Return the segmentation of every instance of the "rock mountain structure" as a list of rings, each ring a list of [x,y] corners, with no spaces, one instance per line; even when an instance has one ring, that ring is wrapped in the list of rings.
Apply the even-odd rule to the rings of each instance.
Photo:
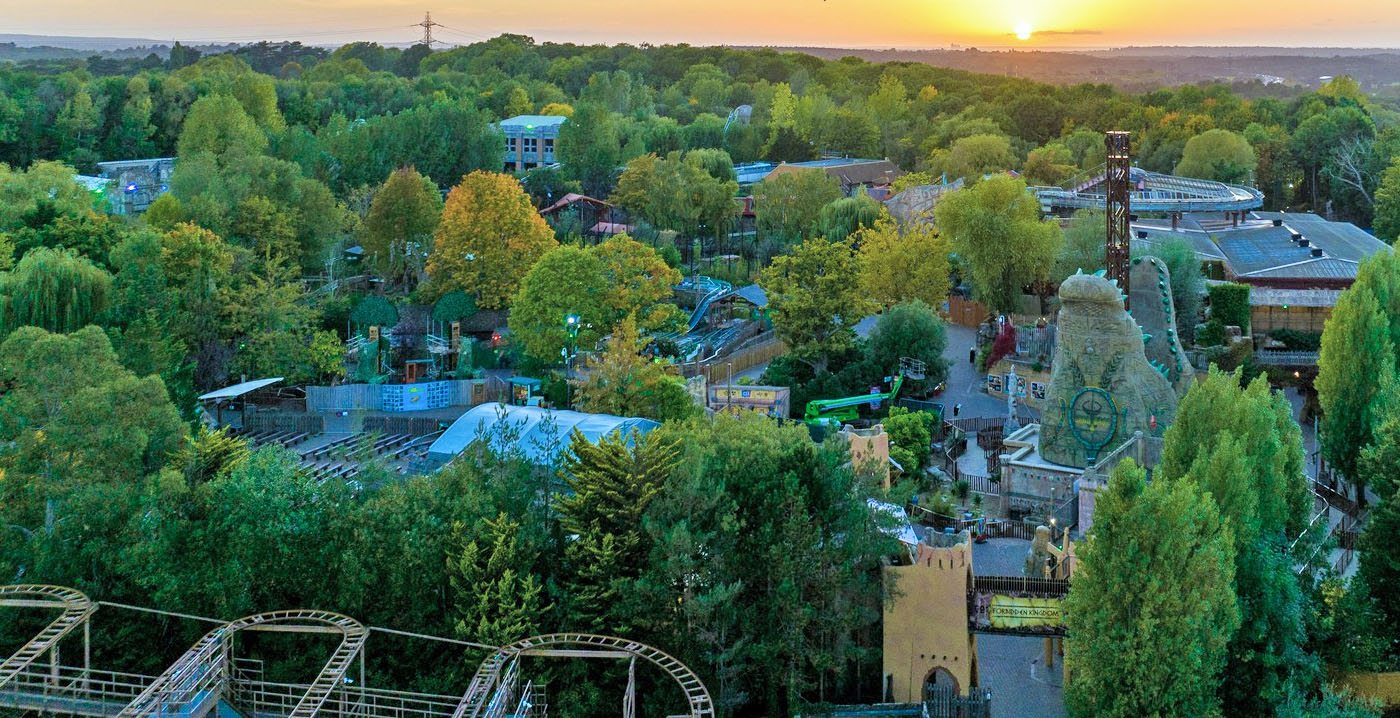
[[[1130,274],[1133,314],[1124,309],[1124,297],[1116,283],[1098,274],[1077,273],[1065,280],[1058,291],[1062,306],[1058,315],[1057,344],[1041,424],[1039,454],[1047,461],[1083,469],[1139,432],[1160,438],[1174,418],[1178,400],[1190,384],[1193,372],[1176,336],[1174,308],[1170,294],[1168,270],[1156,257],[1135,259]]]

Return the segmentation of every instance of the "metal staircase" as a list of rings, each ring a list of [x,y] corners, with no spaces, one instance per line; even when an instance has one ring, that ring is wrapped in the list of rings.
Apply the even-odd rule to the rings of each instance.
[[[83,593],[69,588],[45,585],[13,585],[0,587],[0,606],[30,608],[62,608],[62,613],[48,624],[43,630],[0,664],[0,689],[22,671],[45,653],[56,649],[60,641],[76,628],[84,624],[97,608]]]

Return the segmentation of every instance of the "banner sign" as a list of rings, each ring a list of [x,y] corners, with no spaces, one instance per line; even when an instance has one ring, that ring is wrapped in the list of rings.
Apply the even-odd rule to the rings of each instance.
[[[1015,596],[1000,594],[977,593],[974,598],[973,629],[1026,634],[1062,634],[1064,630],[1062,607],[1062,599]]]

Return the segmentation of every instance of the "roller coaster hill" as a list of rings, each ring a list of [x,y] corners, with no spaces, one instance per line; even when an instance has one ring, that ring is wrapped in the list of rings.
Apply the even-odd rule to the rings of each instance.
[[[76,589],[47,585],[0,585],[0,672],[0,715],[41,714],[102,718],[542,718],[548,715],[548,696],[538,678],[542,659],[596,659],[618,663],[623,718],[636,716],[639,671],[649,714],[713,718],[714,708],[708,689],[688,667],[658,648],[622,638],[580,633],[558,633],[531,637],[503,646],[490,646],[364,625],[349,616],[318,610],[280,610],[227,621],[122,604],[93,601]],[[418,664],[424,656],[435,652],[459,663],[469,656],[486,656],[467,680],[451,694],[430,694],[369,685],[379,676],[366,670],[368,661]],[[153,631],[166,636],[180,623],[206,632],[181,653],[177,644],[152,672],[153,658],[124,645],[122,636],[141,636],[143,645],[161,645],[149,639]],[[286,680],[284,663],[305,667],[303,680]],[[283,657],[274,671],[262,657]],[[434,651],[424,651],[424,642],[433,642]]]

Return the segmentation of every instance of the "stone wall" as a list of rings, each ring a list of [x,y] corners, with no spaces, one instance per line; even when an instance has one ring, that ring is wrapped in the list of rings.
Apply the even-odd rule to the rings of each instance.
[[[920,542],[913,566],[886,566],[886,584],[892,590],[885,603],[883,626],[883,671],[890,694],[885,699],[901,702],[922,701],[924,681],[939,668],[952,677],[960,694],[967,695],[976,682],[976,659],[975,640],[969,630],[967,593],[972,575],[972,556],[970,540],[964,533],[962,541],[952,546],[935,548]]]

